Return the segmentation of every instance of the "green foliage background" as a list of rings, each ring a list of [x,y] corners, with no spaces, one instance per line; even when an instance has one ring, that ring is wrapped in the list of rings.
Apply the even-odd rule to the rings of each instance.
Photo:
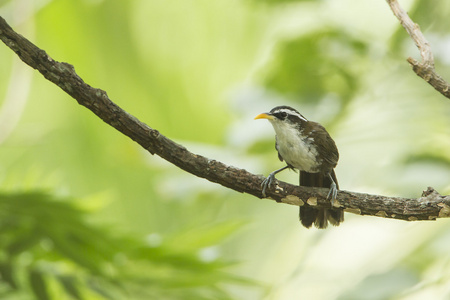
[[[242,195],[182,172],[158,157],[154,157],[111,128],[20,61],[6,46],[0,46],[0,293],[2,299],[443,299],[450,297],[450,241],[448,220],[411,223],[346,214],[346,221],[338,228],[305,230],[298,222],[296,208]],[[291,104],[309,118],[325,125],[338,144],[341,158],[336,172],[342,189],[396,196],[417,197],[430,185],[443,194],[450,194],[450,102],[412,73],[405,58],[419,53],[384,1],[202,0],[134,1],[94,0],[72,1],[54,0],[4,0],[0,2],[0,13],[17,31],[48,52],[54,59],[71,63],[86,82],[107,91],[111,99],[144,122],[197,153],[262,174],[282,166],[273,148],[274,134],[269,123],[252,120],[255,115],[282,104]],[[430,40],[439,73],[450,81],[449,2],[420,0],[402,3]],[[297,174],[287,172],[278,178],[297,183]]]

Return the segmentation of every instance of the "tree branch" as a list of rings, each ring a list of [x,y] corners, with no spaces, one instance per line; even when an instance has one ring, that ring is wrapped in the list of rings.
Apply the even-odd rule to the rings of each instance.
[[[409,56],[407,60],[413,68],[413,70],[418,76],[422,78],[443,95],[448,98],[450,98],[450,86],[440,75],[435,72],[434,59],[429,42],[425,38],[419,27],[419,25],[414,23],[403,8],[399,4],[396,0],[386,0],[392,11],[415,43],[420,52],[422,59],[422,63]]]
[[[81,105],[85,106],[104,121],[136,142],[151,153],[155,154],[190,173],[242,193],[247,193],[262,199],[260,184],[265,177],[259,175],[254,175],[245,170],[229,166],[221,162],[195,154],[161,134],[125,111],[110,100],[105,91],[90,86],[83,81],[76,73],[73,66],[67,63],[55,61],[45,52],[17,33],[0,16],[0,39],[19,56],[21,60],[41,73],[44,77],[58,86],[77,101]],[[404,220],[433,220],[439,217],[450,217],[450,196],[441,196],[430,187],[419,199],[412,199],[372,195],[340,190],[335,205],[345,208],[347,212]],[[277,180],[277,185],[266,193],[269,198],[276,201],[299,206],[307,204],[313,206],[330,207],[330,203],[326,198],[329,189],[321,188],[300,187],[283,182]]]

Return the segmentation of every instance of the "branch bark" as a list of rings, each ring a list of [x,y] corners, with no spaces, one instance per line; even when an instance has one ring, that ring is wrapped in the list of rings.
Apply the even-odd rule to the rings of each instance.
[[[450,86],[435,70],[433,53],[432,53],[430,45],[422,33],[418,24],[414,23],[407,13],[399,4],[396,0],[386,0],[390,7],[393,13],[397,18],[415,43],[420,52],[422,58],[422,62],[420,62],[411,57],[407,59],[416,74],[427,82],[443,95],[448,98],[450,98]]]
[[[260,185],[264,177],[260,175],[254,175],[249,172],[191,152],[181,145],[176,143],[131,115],[110,100],[105,91],[90,86],[81,79],[70,64],[53,60],[47,53],[16,32],[0,16],[0,39],[19,56],[19,58],[31,67],[39,71],[44,77],[58,86],[77,101],[81,105],[85,106],[105,122],[133,140],[151,153],[157,155],[184,170],[192,174],[242,193],[247,193],[259,198],[263,198]],[[439,217],[450,217],[450,196],[440,196],[433,188],[429,188],[419,199],[412,199],[366,194],[340,190],[335,205],[343,208],[352,213],[411,221],[420,220],[433,220]],[[267,191],[268,198],[280,202],[297,206],[308,205],[324,207],[330,207],[330,203],[326,198],[329,189],[321,188],[300,187],[283,182],[277,181],[275,187]]]

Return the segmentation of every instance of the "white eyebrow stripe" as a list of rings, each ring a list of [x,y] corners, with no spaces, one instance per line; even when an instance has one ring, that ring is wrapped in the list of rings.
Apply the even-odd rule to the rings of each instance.
[[[295,111],[287,109],[283,108],[285,109],[281,109],[275,112],[284,112],[288,114],[294,115],[298,117],[306,122],[309,121],[299,113]]]

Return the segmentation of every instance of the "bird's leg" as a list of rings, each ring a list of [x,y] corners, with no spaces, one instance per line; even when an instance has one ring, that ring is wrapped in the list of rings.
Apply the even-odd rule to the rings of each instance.
[[[328,175],[331,180],[331,184],[329,192],[327,196],[327,199],[329,199],[331,195],[331,207],[332,206],[333,206],[337,196],[338,190],[337,191],[337,186],[332,177],[330,173]]]
[[[267,188],[271,188],[270,187],[273,183],[275,179],[275,175],[280,172],[290,167],[288,166],[286,166],[270,173],[268,177],[265,179],[264,180],[261,185],[262,187],[262,193],[263,197],[266,197],[266,193],[265,193]]]

